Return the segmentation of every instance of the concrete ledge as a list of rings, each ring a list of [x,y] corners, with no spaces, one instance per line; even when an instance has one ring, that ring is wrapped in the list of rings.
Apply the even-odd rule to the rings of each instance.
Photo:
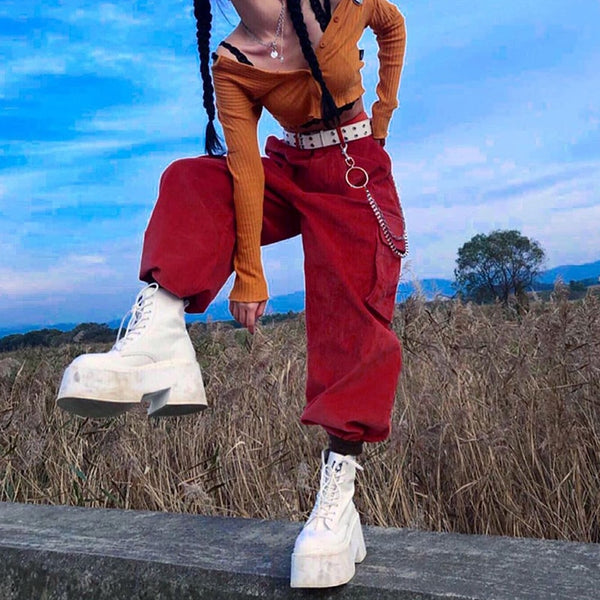
[[[424,600],[452,599],[467,600],[596,600],[600,597],[600,545],[512,538],[428,533],[397,529],[365,528],[368,555],[364,563],[358,566],[356,576],[348,585],[328,590],[307,591],[289,589],[289,557],[301,523],[201,517],[192,515],[8,503],[0,503],[0,599],[5,600],[169,600],[261,598],[310,598]]]

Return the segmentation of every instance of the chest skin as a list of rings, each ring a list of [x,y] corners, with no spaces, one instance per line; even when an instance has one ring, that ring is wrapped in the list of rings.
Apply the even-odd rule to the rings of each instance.
[[[276,72],[310,69],[301,49],[299,41],[288,13],[286,13],[283,40],[284,61],[274,60],[270,55],[270,49],[261,45],[252,38],[240,23],[224,40],[237,48],[259,69]],[[232,0],[233,4],[240,17],[256,36],[264,42],[268,42],[274,39],[275,30],[280,11],[279,2],[267,8],[263,5],[264,0],[259,0],[258,10],[254,15],[252,9],[257,3],[240,0]],[[316,49],[321,41],[323,33],[308,0],[302,0],[301,5],[305,23],[312,46]],[[231,52],[220,46],[215,53],[231,58],[235,58]],[[350,0],[331,0],[332,19],[339,4]]]

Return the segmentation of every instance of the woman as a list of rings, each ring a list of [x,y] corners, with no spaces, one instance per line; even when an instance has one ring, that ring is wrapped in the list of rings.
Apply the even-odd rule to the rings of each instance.
[[[391,161],[383,147],[397,95],[405,48],[404,18],[389,0],[273,0],[231,0],[241,22],[214,53],[211,79],[209,45],[212,18],[210,0],[196,0],[194,4],[204,93],[203,99],[209,120],[206,136],[206,156],[176,161],[162,175],[158,200],[145,233],[140,278],[149,284],[138,294],[127,329],[109,353],[79,356],[64,373],[58,403],[63,408],[82,415],[104,416],[117,414],[144,399],[150,401],[149,415],[164,416],[193,412],[206,407],[201,375],[184,323],[184,312],[203,312],[234,269],[236,277],[229,299],[231,314],[252,333],[269,297],[259,247],[301,234],[305,256],[307,363],[306,405],[300,421],[323,426],[330,438],[329,448],[322,453],[321,483],[314,508],[296,541],[292,556],[291,583],[292,587],[328,587],[348,582],[366,553],[359,516],[353,503],[354,480],[363,443],[386,439],[401,361],[400,344],[390,327],[402,257],[406,251],[402,213],[391,173]],[[367,25],[374,29],[379,47],[378,101],[372,107],[372,121],[364,113],[360,72],[363,62],[357,43]],[[284,139],[268,138],[265,157],[261,157],[257,141],[257,123],[264,107],[284,126]],[[227,147],[225,159],[213,123],[216,115],[214,96]]]

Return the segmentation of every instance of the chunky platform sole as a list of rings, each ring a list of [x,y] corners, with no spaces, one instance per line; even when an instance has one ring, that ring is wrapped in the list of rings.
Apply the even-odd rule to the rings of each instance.
[[[154,364],[123,369],[93,367],[80,364],[76,360],[65,370],[58,395],[57,404],[64,410],[85,417],[107,417],[120,415],[141,402],[149,402],[148,416],[174,416],[194,413],[205,409],[207,405],[204,387],[199,365],[195,362],[173,361],[164,361]]]
[[[290,587],[297,588],[319,588],[332,587],[344,584],[351,580],[355,573],[355,564],[363,561],[366,555],[366,548],[359,517],[357,512],[354,524],[351,529],[350,539],[343,550],[336,553],[326,554],[292,554],[291,563]]]

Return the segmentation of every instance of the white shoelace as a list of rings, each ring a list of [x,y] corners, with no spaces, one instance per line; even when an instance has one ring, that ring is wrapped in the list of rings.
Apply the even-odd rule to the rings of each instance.
[[[119,328],[116,341],[111,351],[121,351],[128,342],[140,335],[146,324],[149,319],[148,309],[152,304],[150,300],[159,288],[158,284],[152,283],[147,286],[140,291],[131,309],[124,315]],[[123,338],[121,335],[125,321],[130,314],[131,316],[129,320]]]
[[[321,477],[320,488],[315,504],[307,523],[315,519],[320,518],[327,520],[335,517],[336,512],[339,508],[341,490],[340,489],[340,480],[343,464],[346,463],[356,467],[354,468],[361,471],[364,469],[357,462],[347,456],[343,462],[336,463],[334,468],[328,464],[324,464]]]

